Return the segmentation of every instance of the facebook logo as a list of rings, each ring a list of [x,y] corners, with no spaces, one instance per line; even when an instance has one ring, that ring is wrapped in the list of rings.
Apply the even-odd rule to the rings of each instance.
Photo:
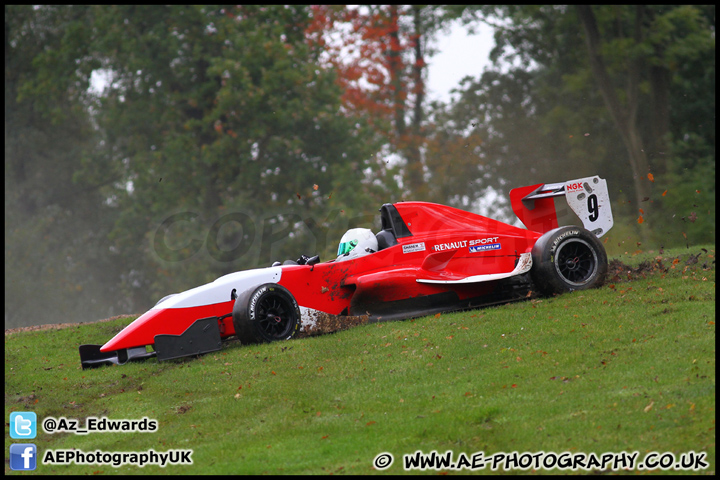
[[[37,465],[37,447],[33,444],[12,444],[10,447],[10,466],[12,470],[35,470]]]
[[[32,439],[36,437],[36,433],[37,417],[35,412],[13,412],[10,416],[10,437],[16,439]]]

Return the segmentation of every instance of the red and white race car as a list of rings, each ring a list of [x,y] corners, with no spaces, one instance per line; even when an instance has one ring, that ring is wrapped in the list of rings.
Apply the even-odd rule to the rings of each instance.
[[[297,261],[225,275],[208,284],[166,297],[103,345],[80,345],[80,355],[83,368],[114,364],[156,356],[160,361],[220,350],[223,339],[236,335],[243,344],[291,339],[302,330],[312,330],[321,322],[330,320],[336,324],[395,320],[507,302],[526,297],[529,288],[548,295],[600,286],[607,274],[607,256],[599,238],[613,226],[613,219],[605,180],[595,176],[554,184],[541,184],[513,189],[510,194],[512,208],[527,230],[454,208],[426,202],[401,202],[380,207],[381,229],[372,239],[374,248],[361,249],[355,240],[343,242],[337,259],[321,263],[318,257],[302,257]],[[554,197],[563,196],[585,226],[558,226]],[[355,256],[343,251],[354,248]]]

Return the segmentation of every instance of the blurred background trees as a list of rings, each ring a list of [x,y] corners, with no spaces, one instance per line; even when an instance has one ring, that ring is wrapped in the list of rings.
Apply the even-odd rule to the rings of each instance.
[[[375,214],[382,203],[411,199],[445,203],[513,222],[506,198],[511,187],[598,174],[608,180],[616,221],[608,251],[641,240],[645,247],[715,241],[715,6],[295,6],[5,6],[5,326],[90,320],[147,309],[165,294],[190,288],[230,272],[315,253],[329,260],[344,229],[357,226],[379,227]],[[496,27],[492,66],[460,83],[451,103],[428,102],[426,80],[436,34],[458,20],[469,30],[488,23]]]

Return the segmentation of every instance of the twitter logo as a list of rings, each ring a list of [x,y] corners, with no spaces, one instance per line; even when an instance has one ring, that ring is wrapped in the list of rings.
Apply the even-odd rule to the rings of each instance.
[[[13,412],[10,416],[10,437],[16,439],[32,439],[36,437],[37,429],[37,417],[35,412]]]

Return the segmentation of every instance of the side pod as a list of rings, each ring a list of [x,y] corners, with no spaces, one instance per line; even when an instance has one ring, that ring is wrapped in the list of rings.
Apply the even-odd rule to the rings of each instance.
[[[189,356],[198,355],[210,352],[220,350],[222,347],[220,332],[218,325],[218,317],[210,317],[197,320],[180,335],[175,335],[161,334],[154,337],[157,356],[159,361],[167,360]]]

